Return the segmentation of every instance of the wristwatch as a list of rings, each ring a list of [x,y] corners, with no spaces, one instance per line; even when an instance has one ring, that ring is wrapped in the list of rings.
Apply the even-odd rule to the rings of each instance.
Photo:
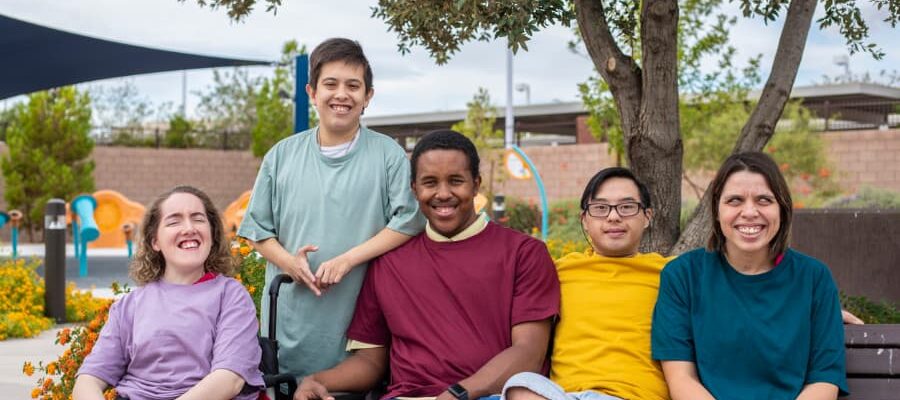
[[[465,388],[458,383],[455,383],[446,390],[457,399],[460,400],[469,400],[468,392]]]

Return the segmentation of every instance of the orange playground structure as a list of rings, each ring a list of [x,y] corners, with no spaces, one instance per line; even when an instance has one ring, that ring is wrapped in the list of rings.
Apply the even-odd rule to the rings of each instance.
[[[95,241],[89,243],[89,248],[119,248],[126,247],[126,234],[123,228],[126,224],[136,227],[140,225],[146,211],[144,206],[128,199],[120,193],[112,190],[99,190],[92,195],[97,200],[97,206],[94,212],[94,216],[100,235]]]
[[[249,190],[242,194],[226,208],[223,214],[225,230],[226,234],[235,234],[242,220],[249,202],[250,200],[251,191]]]

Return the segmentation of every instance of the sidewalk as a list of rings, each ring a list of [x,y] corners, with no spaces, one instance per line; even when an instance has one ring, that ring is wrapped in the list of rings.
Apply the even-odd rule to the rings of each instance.
[[[25,244],[21,243],[17,247],[17,256],[21,258],[38,257],[44,258],[45,246],[43,243],[29,243]],[[127,248],[88,248],[87,254],[90,258],[99,257],[127,257]],[[0,256],[9,257],[13,251],[9,242],[2,242],[0,245]],[[74,248],[72,244],[66,244],[66,257],[74,257]]]
[[[0,392],[5,399],[30,399],[31,390],[35,387],[39,378],[43,374],[38,371],[30,377],[23,375],[22,368],[25,361],[31,361],[33,365],[37,366],[39,362],[47,363],[58,358],[66,348],[54,343],[58,331],[66,327],[73,327],[75,324],[62,324],[44,332],[35,338],[25,339],[16,338],[0,341]]]

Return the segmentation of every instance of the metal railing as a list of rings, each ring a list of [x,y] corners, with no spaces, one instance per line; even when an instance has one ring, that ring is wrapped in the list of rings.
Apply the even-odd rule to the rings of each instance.
[[[803,106],[812,112],[813,116],[810,125],[814,130],[826,131],[877,129],[887,129],[900,127],[900,99],[892,100],[840,100],[803,103]]]

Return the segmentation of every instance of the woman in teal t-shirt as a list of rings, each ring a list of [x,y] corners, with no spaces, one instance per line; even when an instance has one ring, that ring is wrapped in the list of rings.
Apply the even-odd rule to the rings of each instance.
[[[685,253],[669,263],[662,272],[658,300],[654,311],[652,331],[652,357],[660,361],[673,399],[832,399],[847,392],[842,318],[837,289],[828,268],[818,260],[788,248],[792,211],[792,202],[788,186],[774,161],[764,153],[749,152],[732,155],[723,163],[711,186],[712,233],[707,248]]]

